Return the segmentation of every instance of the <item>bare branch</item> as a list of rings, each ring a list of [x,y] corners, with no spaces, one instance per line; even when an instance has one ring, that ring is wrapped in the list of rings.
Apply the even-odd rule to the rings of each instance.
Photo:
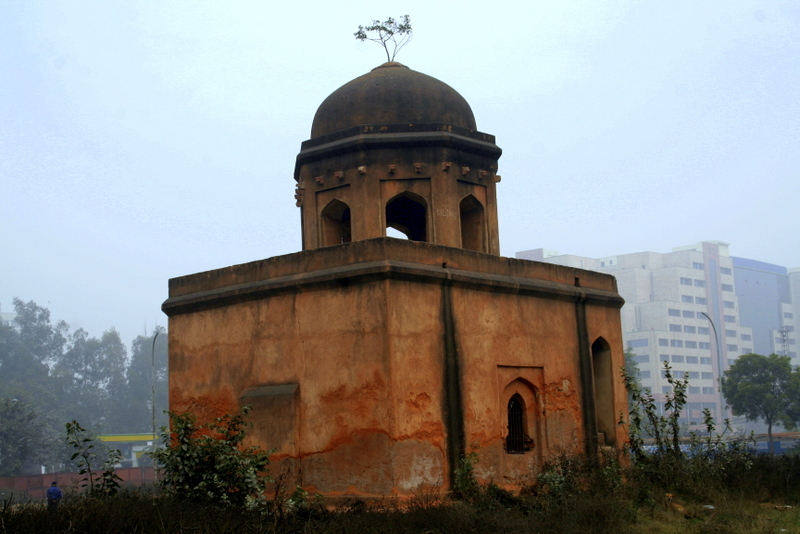
[[[400,49],[410,41],[412,36],[412,29],[409,15],[405,15],[397,21],[390,16],[386,21],[373,20],[371,25],[365,27],[359,26],[358,31],[354,33],[355,38],[360,41],[369,40],[380,44],[386,52],[388,61],[394,61],[395,57]],[[377,37],[369,37],[367,33],[377,33]],[[391,52],[390,47],[389,43],[391,43]]]

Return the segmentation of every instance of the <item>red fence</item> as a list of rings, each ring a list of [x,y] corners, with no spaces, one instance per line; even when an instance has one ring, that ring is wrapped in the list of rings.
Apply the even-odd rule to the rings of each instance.
[[[30,499],[36,500],[45,498],[45,493],[54,480],[63,491],[77,490],[80,479],[80,474],[73,472],[65,473],[55,473],[39,475],[8,477],[0,477],[0,494],[4,494],[4,498],[8,498],[13,493],[16,501]],[[142,468],[119,468],[114,471],[122,479],[121,486],[126,487],[138,487],[155,484],[155,475],[153,467],[144,467]]]

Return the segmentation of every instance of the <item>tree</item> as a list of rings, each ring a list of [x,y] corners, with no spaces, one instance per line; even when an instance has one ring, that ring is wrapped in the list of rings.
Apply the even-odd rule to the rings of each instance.
[[[638,364],[635,359],[636,355],[630,347],[627,347],[624,352],[624,362],[625,372],[632,377],[638,381],[640,380],[640,370]]]
[[[19,333],[21,341],[39,361],[50,365],[59,360],[63,353],[69,327],[66,322],[60,321],[55,326],[51,324],[49,310],[41,307],[32,301],[26,303],[15,297],[13,301],[16,315],[14,323]]]
[[[786,410],[786,419],[792,423],[790,426],[795,426],[800,420],[800,368],[795,368],[792,373],[789,385],[789,392],[788,396],[790,401],[787,405]],[[800,447],[796,447],[799,451],[800,451]]]
[[[0,398],[0,476],[11,476],[23,474],[39,474],[39,465],[44,459],[49,448],[46,425],[45,421],[34,407],[28,403],[14,398]]]
[[[28,348],[22,340],[18,329],[0,325],[0,397],[3,407],[0,421],[0,472],[6,473],[18,469],[14,474],[21,474],[25,472],[40,472],[37,462],[53,465],[59,463],[56,459],[57,441],[63,422],[64,402],[59,393],[61,387],[57,380],[50,376],[48,366]],[[17,453],[12,451],[20,452],[19,463],[10,464]],[[27,455],[27,450],[33,454]]]
[[[50,321],[50,311],[31,301],[26,303],[15,297],[14,304],[17,315],[13,322],[13,327],[0,326],[0,397],[16,398],[30,404],[41,413],[47,414],[48,419],[57,418],[58,422],[52,429],[56,435],[63,425],[64,398],[61,394],[64,383],[52,375],[51,368],[62,358],[68,327],[63,321],[53,325]]]
[[[366,27],[359,25],[358,31],[353,34],[360,41],[369,40],[380,44],[384,49],[387,55],[387,61],[393,61],[398,51],[410,41],[412,36],[412,29],[409,16],[405,15],[397,21],[390,16],[386,21],[373,20],[371,25]],[[369,37],[367,33],[375,33],[376,37]],[[391,43],[392,47],[391,54],[389,43]]]
[[[18,331],[11,327],[0,325],[0,397],[22,397],[29,402],[33,402],[38,395],[51,389],[49,382],[49,368],[24,343]]]
[[[81,328],[71,333],[65,321],[52,322],[49,310],[31,301],[27,302],[14,298],[16,316],[11,326],[0,325],[0,398],[15,399],[30,406],[45,425],[45,435],[41,440],[48,444],[46,457],[39,460],[50,470],[69,468],[71,451],[64,446],[64,421],[81,419],[92,432],[144,432],[152,429],[152,410],[153,387],[155,383],[157,428],[167,422],[163,412],[168,407],[166,335],[158,335],[155,347],[155,370],[153,364],[153,336],[139,336],[132,344],[132,356],[129,364],[127,351],[118,333],[112,328],[95,338]]]
[[[773,354],[767,357],[762,355],[751,353],[739,357],[724,374],[722,381],[722,391],[734,414],[738,416],[744,415],[750,422],[762,419],[766,422],[768,430],[769,449],[770,453],[774,452],[772,429],[773,424],[781,422],[791,429],[797,420],[792,407],[793,376],[799,372],[792,370],[789,357]]]
[[[55,367],[56,375],[63,378],[66,383],[65,397],[70,399],[70,408],[66,417],[73,419],[79,417],[90,422],[90,426],[94,427],[104,423],[104,431],[117,432],[122,430],[120,419],[124,419],[123,413],[127,411],[125,395],[126,385],[125,375],[127,352],[116,330],[112,329],[104,332],[101,338],[89,337],[88,333],[82,329],[75,331],[70,337],[69,347]]]

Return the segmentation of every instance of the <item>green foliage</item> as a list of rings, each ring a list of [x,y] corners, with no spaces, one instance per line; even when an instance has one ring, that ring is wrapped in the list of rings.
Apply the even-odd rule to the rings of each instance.
[[[24,471],[24,467],[32,463],[40,462],[44,459],[49,442],[47,438],[46,422],[39,412],[29,403],[16,399],[0,398],[0,476],[12,476]]]
[[[265,499],[265,484],[270,480],[266,472],[269,465],[269,454],[273,451],[265,451],[253,446],[245,448],[242,444],[246,436],[246,416],[250,408],[245,406],[239,414],[227,414],[206,425],[199,424],[193,414],[169,412],[172,429],[162,428],[161,437],[166,447],[151,453],[161,469],[160,484],[167,493],[183,498],[209,501],[240,506],[254,506]]]
[[[624,383],[630,397],[629,406],[629,426],[628,431],[630,448],[635,457],[640,460],[646,456],[644,445],[645,438],[649,437],[654,439],[658,454],[675,454],[680,455],[681,433],[681,414],[687,401],[686,394],[688,387],[688,374],[682,380],[673,376],[670,364],[664,361],[665,378],[671,387],[671,393],[666,393],[664,408],[664,415],[659,414],[653,395],[649,388],[642,388],[638,380],[629,373],[626,368],[622,370]]]
[[[731,430],[729,419],[724,420],[724,430],[718,434],[714,418],[708,409],[703,410],[704,422],[706,429],[705,436],[693,431],[684,437],[680,416],[687,400],[688,378],[678,379],[673,376],[669,363],[664,361],[665,377],[673,392],[667,395],[663,414],[659,414],[652,394],[648,388],[641,388],[623,368],[623,378],[631,399],[628,433],[630,450],[635,460],[631,476],[640,486],[657,488],[661,491],[689,494],[696,496],[706,495],[709,488],[730,483],[733,477],[740,476],[752,466],[753,453],[748,447],[747,439],[729,439],[727,435]]]
[[[455,497],[468,501],[478,498],[481,492],[481,486],[477,481],[474,474],[474,465],[478,460],[477,452],[473,451],[468,455],[461,458],[457,467],[454,471],[453,493]]]
[[[112,496],[118,492],[121,479],[115,472],[115,466],[123,459],[119,450],[113,449],[107,452],[99,473],[97,468],[92,468],[99,458],[99,450],[103,447],[97,447],[97,442],[76,420],[66,424],[67,442],[75,449],[70,459],[76,463],[81,476],[79,487],[88,491],[89,495]]]
[[[412,29],[409,15],[403,15],[397,22],[394,18],[390,17],[385,21],[373,20],[371,25],[366,27],[359,25],[358,31],[354,33],[355,38],[360,41],[369,40],[380,44],[384,49],[387,55],[387,61],[394,61],[395,56],[401,48],[410,42],[412,35]],[[389,42],[393,46],[390,53]],[[369,38],[368,33],[376,35]]]
[[[60,321],[54,325],[50,323],[50,313],[48,309],[39,306],[33,301],[25,302],[18,298],[14,298],[13,302],[16,316],[13,322],[19,333],[21,341],[38,361],[51,364],[59,360],[63,352],[69,327],[66,322]]]
[[[625,488],[622,465],[613,453],[604,451],[597,461],[589,462],[585,456],[562,454],[547,462],[536,478],[536,485],[526,490],[537,497],[535,504],[538,508],[551,512],[573,509],[585,500],[596,499],[599,503],[613,501],[623,502]]]
[[[638,364],[635,360],[635,354],[632,348],[627,347],[624,352],[624,363],[626,372],[633,377],[638,378],[640,373],[640,368],[639,370]]]
[[[475,477],[474,470],[474,464],[478,462],[478,453],[474,450],[460,459],[458,467],[454,470],[453,497],[467,503],[487,510],[512,508],[520,504],[517,498],[510,492],[493,483],[483,484],[479,483]]]
[[[104,495],[115,495],[119,491],[121,479],[116,473],[116,465],[122,461],[123,457],[119,449],[111,449],[103,465],[99,482],[97,488],[97,493]]]
[[[798,396],[800,392],[800,371],[792,370],[790,357],[773,354],[768,357],[751,353],[739,357],[724,374],[722,382],[722,391],[734,414],[741,415],[752,421],[762,419],[767,423],[770,451],[773,452],[772,425],[779,422],[792,429],[799,420]]]
[[[0,472],[9,475],[41,473],[40,465],[44,465],[48,471],[70,470],[72,449],[65,446],[64,422],[79,418],[86,428],[101,430],[105,433],[141,433],[153,429],[153,411],[157,414],[156,426],[166,424],[167,418],[162,413],[167,406],[167,335],[159,335],[153,352],[153,336],[138,336],[131,346],[131,359],[119,335],[113,328],[96,337],[81,329],[72,332],[64,321],[52,321],[49,310],[31,302],[14,299],[15,318],[11,326],[0,325],[0,399],[18,399],[17,412],[24,404],[36,417],[28,420],[24,431],[0,430]],[[0,423],[11,425],[17,416],[7,412]],[[155,410],[151,400],[155,395]]]
[[[0,470],[4,475],[37,474],[41,472],[39,466],[42,462],[50,465],[54,445],[63,426],[62,409],[59,401],[58,386],[50,377],[47,364],[42,362],[42,358],[34,354],[23,340],[18,329],[0,325],[0,399],[5,399],[0,415]]]
[[[553,462],[548,463],[544,468],[537,476],[536,488],[538,493],[542,493],[546,495],[556,502],[563,501],[580,489],[579,478],[579,474],[574,468],[575,458],[568,456],[561,456]]]

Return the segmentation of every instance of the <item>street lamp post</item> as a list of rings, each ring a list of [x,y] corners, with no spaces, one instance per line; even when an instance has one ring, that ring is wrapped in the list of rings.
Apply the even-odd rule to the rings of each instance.
[[[719,377],[718,376],[719,384],[720,413],[719,415],[720,419],[724,419],[724,413],[725,403],[724,396],[722,392],[722,386],[721,382],[722,378],[723,370],[722,354],[720,346],[719,337],[714,323],[710,316],[705,312],[701,312],[708,320],[714,333],[717,361]]]
[[[151,404],[152,426],[152,430],[154,445],[155,443],[156,436],[155,415],[155,360],[154,353],[156,340],[160,332],[157,329],[153,338],[151,354]]]

